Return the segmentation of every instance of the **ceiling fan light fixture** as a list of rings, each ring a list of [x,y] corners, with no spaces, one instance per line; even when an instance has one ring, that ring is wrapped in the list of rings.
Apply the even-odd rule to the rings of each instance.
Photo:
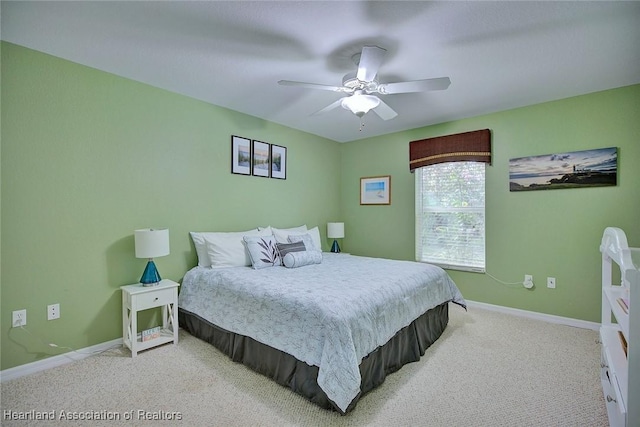
[[[349,110],[354,114],[361,117],[372,109],[376,107],[380,104],[380,99],[375,96],[371,95],[365,95],[357,93],[351,96],[343,98],[342,103],[341,102],[342,107]]]
[[[360,52],[351,57],[357,65],[357,71],[346,74],[342,79],[342,86],[332,86],[323,84],[281,80],[277,83],[286,86],[293,86],[337,92],[350,95],[346,97],[338,99],[329,105],[313,114],[324,113],[340,106],[350,111],[356,116],[361,118],[372,109],[383,120],[389,120],[395,118],[398,114],[387,104],[375,95],[397,94],[441,90],[447,89],[451,83],[449,78],[445,77],[389,83],[378,81],[378,71],[382,63],[386,50],[378,46],[364,46]],[[361,119],[361,129],[364,124]]]

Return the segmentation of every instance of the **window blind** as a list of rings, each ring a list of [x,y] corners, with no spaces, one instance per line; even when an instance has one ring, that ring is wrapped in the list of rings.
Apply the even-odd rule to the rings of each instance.
[[[485,164],[476,162],[447,162],[419,168],[415,170],[416,206],[415,228],[416,232],[416,260],[436,264],[446,268],[485,272]]]

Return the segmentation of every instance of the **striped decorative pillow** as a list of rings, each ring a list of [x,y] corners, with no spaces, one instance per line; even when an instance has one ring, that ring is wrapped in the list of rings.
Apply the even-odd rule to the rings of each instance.
[[[306,251],[306,247],[303,241],[292,243],[277,243],[276,245],[281,259],[283,259],[286,254],[294,252],[301,252]]]

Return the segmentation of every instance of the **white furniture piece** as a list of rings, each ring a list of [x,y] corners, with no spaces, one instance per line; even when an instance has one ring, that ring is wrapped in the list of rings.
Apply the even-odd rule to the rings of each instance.
[[[602,255],[602,321],[600,331],[602,345],[601,368],[601,378],[610,426],[615,427],[633,427],[640,426],[640,272],[638,268],[640,264],[640,248],[629,248],[625,234],[620,228],[608,227],[604,232],[600,247]],[[613,276],[620,277],[620,285],[613,284]],[[612,266],[614,262],[621,272],[613,271]]]
[[[179,284],[171,280],[163,279],[155,286],[144,286],[140,283],[121,287],[122,292],[123,342],[131,351],[132,357],[136,357],[138,352],[169,342],[178,343],[178,320],[177,316],[178,288]],[[162,326],[159,337],[143,342],[141,334],[137,333],[137,312],[162,306]]]

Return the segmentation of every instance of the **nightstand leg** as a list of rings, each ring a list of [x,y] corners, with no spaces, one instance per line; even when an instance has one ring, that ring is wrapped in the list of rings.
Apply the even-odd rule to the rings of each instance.
[[[132,357],[137,357],[137,311],[132,308],[130,315],[130,337]]]
[[[169,325],[168,318],[168,305],[163,305],[162,308],[162,328],[165,330],[167,330]]]
[[[125,293],[123,293],[123,308],[122,312],[123,334],[123,345],[129,348],[133,351],[134,346],[135,336],[132,332],[132,312],[131,308],[127,307],[127,302]]]
[[[168,304],[162,307],[163,329],[172,331],[174,339],[174,344],[177,344],[178,340],[177,325],[175,319],[175,304]]]
[[[171,307],[171,312],[170,312],[172,328],[173,333],[174,337],[174,344],[178,344],[178,331],[179,327],[178,326],[177,309],[177,305],[175,302]]]
[[[126,295],[123,291],[122,294],[122,298],[123,304],[122,315],[123,341],[123,345],[127,345],[128,330],[129,324],[126,306]]]

